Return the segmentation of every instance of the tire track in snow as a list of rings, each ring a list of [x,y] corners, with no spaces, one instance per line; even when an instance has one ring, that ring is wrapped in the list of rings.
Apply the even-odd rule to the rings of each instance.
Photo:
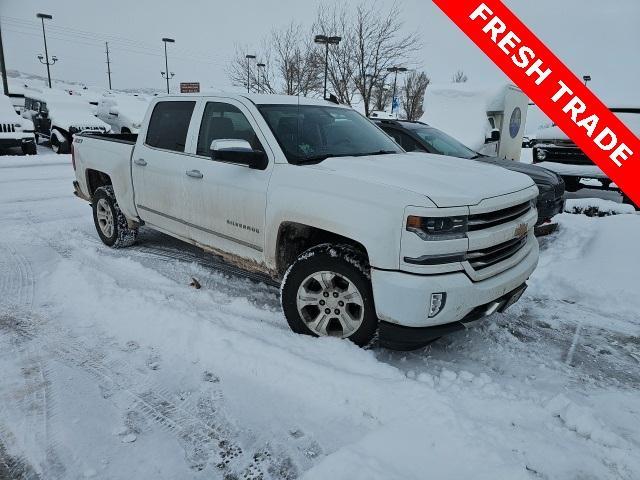
[[[23,321],[21,328],[12,330],[23,339],[35,343],[55,359],[73,368],[78,368],[93,376],[106,391],[123,393],[131,400],[135,410],[167,432],[174,435],[184,450],[189,467],[198,471],[208,468],[214,471],[224,472],[226,478],[265,479],[272,464],[276,461],[267,449],[246,452],[236,438],[238,434],[227,419],[223,411],[221,391],[206,398],[197,398],[198,409],[190,402],[177,403],[175,394],[132,369],[124,360],[110,358],[106,353],[74,340],[72,334],[58,326],[54,329],[48,328],[44,321]]]

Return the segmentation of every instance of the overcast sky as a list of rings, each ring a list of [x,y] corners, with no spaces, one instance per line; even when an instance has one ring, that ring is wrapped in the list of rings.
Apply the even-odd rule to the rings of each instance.
[[[176,73],[175,81],[200,81],[205,88],[229,88],[225,67],[237,44],[257,45],[275,27],[285,25],[292,20],[310,24],[319,2],[304,0],[235,0],[231,1],[199,0],[166,1],[158,0],[110,0],[106,2],[67,0],[0,0],[0,10],[7,68],[30,73],[46,74],[45,67],[38,62],[37,55],[43,52],[41,27],[35,16],[37,12],[49,13],[55,18],[47,23],[49,53],[61,59],[52,69],[53,78],[78,81],[97,86],[107,86],[104,40],[110,38],[113,88],[164,87],[160,73],[164,68],[161,37],[175,37],[176,43],[170,46],[170,70]],[[514,11],[578,76],[588,72],[594,78],[591,87],[604,99],[640,98],[638,91],[640,83],[640,0],[506,0]],[[424,46],[415,60],[436,82],[448,82],[453,72],[462,67],[472,80],[485,84],[504,79],[498,69],[428,0],[399,0],[406,31],[420,32]],[[378,3],[383,7],[391,3],[383,0]]]

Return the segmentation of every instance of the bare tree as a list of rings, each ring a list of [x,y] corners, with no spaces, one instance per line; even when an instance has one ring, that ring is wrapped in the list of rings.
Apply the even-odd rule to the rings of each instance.
[[[390,104],[392,100],[392,90],[387,84],[387,80],[390,75],[381,75],[380,79],[373,85],[372,94],[372,109],[378,111],[385,111]]]
[[[463,70],[457,70],[452,77],[452,83],[465,83],[468,81],[468,77]]]
[[[255,54],[259,59],[265,54],[259,54],[253,51],[247,46],[236,45],[234,55],[231,61],[227,67],[227,74],[229,78],[234,86],[241,86],[247,89],[247,81],[249,81],[249,89],[257,92],[258,78],[258,74],[255,60],[246,60],[246,54]],[[260,72],[262,77],[263,72]]]
[[[407,120],[416,121],[420,119],[424,113],[424,102],[426,90],[431,81],[425,72],[412,71],[406,76],[401,100],[404,111],[404,116]]]
[[[357,6],[355,16],[353,29],[355,33],[355,57],[354,61],[356,73],[354,79],[355,85],[364,105],[365,115],[369,115],[372,102],[372,93],[375,85],[379,84],[381,77],[386,75],[387,68],[404,63],[414,53],[420,48],[419,36],[415,33],[402,35],[403,24],[400,20],[400,8],[396,5],[392,6],[388,11],[384,12],[378,2],[369,4],[364,2]]]
[[[274,51],[274,63],[277,77],[281,83],[281,92],[288,95],[302,94],[306,96],[318,91],[321,84],[320,74],[323,61],[312,40],[310,34],[299,25],[292,22],[286,28],[272,30],[271,41]]]

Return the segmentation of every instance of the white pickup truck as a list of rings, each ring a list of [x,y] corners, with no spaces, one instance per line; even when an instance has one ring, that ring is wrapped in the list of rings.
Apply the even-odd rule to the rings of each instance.
[[[281,283],[281,304],[288,323],[296,333],[347,338],[359,345],[368,345],[377,334],[381,345],[398,349],[413,349],[479,319],[505,309],[519,299],[538,260],[538,243],[532,231],[537,219],[535,200],[539,192],[530,177],[498,167],[422,153],[406,153],[374,124],[350,108],[320,100],[272,95],[192,95],[158,97],[151,103],[139,134],[81,134],[74,138],[75,194],[91,203],[98,235],[107,246],[124,247],[135,243],[139,226],[144,225],[218,254],[245,269],[268,274]]]

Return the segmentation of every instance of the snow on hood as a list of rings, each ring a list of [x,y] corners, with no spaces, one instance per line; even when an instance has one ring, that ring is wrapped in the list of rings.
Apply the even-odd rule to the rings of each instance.
[[[50,117],[53,125],[56,125],[66,129],[72,126],[79,126],[83,127],[88,126],[110,128],[106,123],[92,115],[88,107],[71,105],[56,105],[49,109],[50,111]]]
[[[26,122],[17,114],[13,105],[11,102],[10,98],[4,95],[0,95],[0,123],[12,124],[16,123],[25,124]]]
[[[411,153],[362,157],[345,157],[328,159],[316,166],[359,180],[411,191],[426,196],[439,207],[447,207],[475,205],[485,199],[517,192],[534,185],[531,178],[523,174],[492,165],[452,157],[423,153]]]
[[[550,126],[552,127],[543,128],[539,130],[536,134],[536,138],[538,141],[555,140],[571,140],[559,127],[555,126]]]

